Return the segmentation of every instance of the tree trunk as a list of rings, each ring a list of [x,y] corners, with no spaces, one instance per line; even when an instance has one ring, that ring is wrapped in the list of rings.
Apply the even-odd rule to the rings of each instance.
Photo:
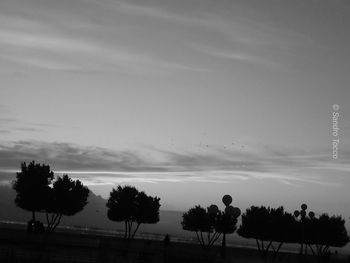
[[[34,223],[36,220],[35,215],[35,211],[33,209],[32,214],[32,219]]]
[[[50,217],[49,213],[46,213],[47,226],[46,231],[48,233],[50,233],[54,231],[59,224],[62,217],[62,214],[54,213],[52,213]],[[51,220],[50,218],[51,216]]]
[[[128,238],[127,237],[128,229],[128,224],[126,220],[125,222],[125,226],[124,239]]]
[[[58,220],[56,221],[52,228],[52,233],[54,231],[59,224],[61,220],[62,216],[62,214],[59,214],[59,216],[55,218]]]
[[[256,243],[258,248],[258,251],[261,253],[260,243],[259,243],[258,239],[256,239]]]
[[[212,236],[210,241],[208,247],[209,248],[216,242],[219,237],[220,237],[221,233],[215,232],[213,236]]]
[[[308,244],[311,251],[314,257],[315,255],[316,257],[316,254],[314,250],[315,249],[313,249],[311,244]]]
[[[137,231],[138,230],[141,223],[137,223],[137,225],[132,235],[132,240],[134,238]]]
[[[133,222],[131,221],[129,222],[128,235],[128,239],[132,238],[131,237],[131,235],[132,231],[131,233],[132,229]]]
[[[225,259],[226,255],[226,233],[223,233],[222,245],[221,250],[221,258],[224,259]]]
[[[274,261],[275,261],[278,255],[279,251],[283,244],[283,242],[280,242],[276,250],[274,250],[273,262]]]

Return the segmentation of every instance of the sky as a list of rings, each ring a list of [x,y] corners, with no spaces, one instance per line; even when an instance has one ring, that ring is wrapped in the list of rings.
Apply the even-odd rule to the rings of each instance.
[[[223,206],[220,197],[229,193],[233,198],[233,204],[243,210],[251,205],[285,206],[288,210],[298,209],[304,201],[317,214],[324,212],[349,216],[350,184],[350,110],[349,102],[350,47],[350,3],[345,0],[265,0],[138,0],[1,0],[0,8],[0,183],[7,184],[13,180],[21,162],[34,160],[50,165],[57,175],[67,173],[72,177],[80,180],[96,193],[106,197],[115,185],[134,185],[149,194],[161,197],[162,209],[184,210],[199,204],[207,206],[213,203]],[[337,160],[333,158],[332,139],[339,138],[337,149]],[[333,124],[340,130],[336,137],[332,134]],[[332,117],[335,112],[340,115],[334,122]]]

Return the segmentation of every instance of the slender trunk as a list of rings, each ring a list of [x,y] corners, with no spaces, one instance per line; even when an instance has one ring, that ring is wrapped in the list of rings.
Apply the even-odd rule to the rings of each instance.
[[[275,255],[276,258],[278,254],[281,247],[282,247],[283,243],[284,242],[280,242],[275,252],[276,257]]]
[[[261,250],[260,245],[258,239],[256,239],[256,243],[258,248],[258,250],[261,254]]]
[[[224,231],[223,236],[222,242],[221,253],[221,258],[224,259],[225,259],[226,255],[226,234]]]
[[[46,213],[47,227],[46,232],[48,232],[49,233],[54,231],[59,224],[62,217],[62,214],[54,213],[52,213],[50,217],[48,213]]]
[[[221,235],[221,233],[219,233],[215,232],[215,233],[212,237],[211,241],[210,242],[210,246],[208,247],[211,247],[218,239]]]
[[[277,249],[277,254],[284,243],[282,242],[281,241]]]
[[[51,216],[51,218],[48,225],[48,231],[51,232],[53,224],[54,224],[55,218],[55,213],[52,213]]]
[[[54,231],[59,224],[62,217],[62,214],[58,214],[60,215],[56,215],[59,217],[56,217],[56,221],[57,220],[55,224],[53,225],[52,232]]]
[[[268,244],[268,246],[266,248],[266,252],[268,252],[270,247],[271,247],[272,243],[272,242],[271,240]]]
[[[32,214],[32,219],[34,223],[36,221],[35,212],[33,209]]]
[[[127,230],[128,228],[127,233],[127,238],[131,237],[130,236],[129,232],[130,234],[130,223],[128,220],[128,226]]]
[[[198,231],[196,231],[196,233],[197,239],[201,246],[203,247],[203,246],[202,242],[198,233]]]
[[[49,225],[49,219],[47,211],[46,213],[46,217],[47,225]]]
[[[205,242],[203,237],[203,233],[201,230],[200,235],[203,246],[205,246]]]
[[[47,223],[46,232],[47,234],[49,232],[50,226],[49,214],[50,213],[46,212],[46,219]]]
[[[133,239],[137,231],[138,230],[141,223],[137,223],[137,225],[132,235],[132,237]]]
[[[317,252],[319,256],[321,254],[321,250],[320,245],[316,244]]]
[[[210,248],[211,239],[209,230],[207,233],[207,247]]]
[[[323,255],[328,251],[329,247],[330,246],[325,245],[325,246],[322,252]]]
[[[308,253],[308,247],[306,243],[304,243],[304,253],[306,257]]]
[[[314,257],[316,255],[314,250],[311,245],[310,243],[309,246],[309,247]]]
[[[268,247],[263,246],[263,261],[266,263],[268,258]]]
[[[132,238],[131,237],[132,229],[133,222],[131,221],[129,221],[128,232],[128,239]]]
[[[300,250],[300,255],[303,255],[303,249],[304,251],[303,247],[303,243],[301,243]]]
[[[124,221],[125,225],[124,238],[125,239],[126,239],[128,230],[128,225],[127,221]]]
[[[268,245],[265,247],[264,243],[264,239],[263,241],[262,239],[260,244],[258,239],[256,239],[256,244],[257,242],[258,249],[262,258],[264,262],[267,262],[267,257],[268,253],[267,255],[269,249],[272,244],[272,241],[270,241]]]
[[[268,253],[270,248],[272,244],[272,241],[270,241],[267,246],[264,253],[265,261],[266,263],[268,258]]]
[[[266,262],[267,261],[266,256],[265,249],[264,240],[262,240],[261,243],[262,259],[263,257],[264,262]]]

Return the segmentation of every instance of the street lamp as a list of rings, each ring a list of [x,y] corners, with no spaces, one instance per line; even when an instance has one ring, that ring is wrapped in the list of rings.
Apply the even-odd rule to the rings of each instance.
[[[294,215],[297,219],[300,217],[299,221],[301,222],[302,232],[302,237],[300,250],[300,254],[303,255],[304,251],[304,243],[305,245],[305,254],[307,254],[307,245],[305,242],[305,218],[307,218],[307,214],[306,209],[307,211],[307,206],[306,204],[302,204],[301,206],[301,210],[296,210],[294,211]],[[312,219],[315,217],[315,213],[312,211],[311,210],[308,214],[309,218]]]
[[[239,208],[231,206],[232,201],[232,197],[229,195],[224,195],[222,199],[222,201],[224,204],[225,205],[225,209],[222,215],[223,219],[227,217],[233,217],[236,219],[240,216],[241,212]],[[221,250],[221,257],[224,258],[226,257],[226,232],[225,227],[224,227],[222,243]]]

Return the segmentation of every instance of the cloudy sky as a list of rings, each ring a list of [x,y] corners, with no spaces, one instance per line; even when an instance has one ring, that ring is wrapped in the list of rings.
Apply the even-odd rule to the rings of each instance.
[[[219,203],[223,194],[231,194],[237,206],[245,208],[249,205],[283,205],[289,209],[295,209],[304,201],[315,211],[349,215],[350,186],[350,108],[349,103],[350,47],[350,4],[345,0],[293,0],[287,1],[261,0],[123,0],[0,0],[0,182],[4,184],[14,179],[14,173],[20,166],[20,162],[33,160],[48,163],[57,174],[66,173],[81,180],[97,193],[107,197],[111,188],[117,184],[132,184],[147,192],[161,197],[163,209],[186,209],[196,204]],[[339,104],[339,132],[338,159],[332,159],[332,104]]]

